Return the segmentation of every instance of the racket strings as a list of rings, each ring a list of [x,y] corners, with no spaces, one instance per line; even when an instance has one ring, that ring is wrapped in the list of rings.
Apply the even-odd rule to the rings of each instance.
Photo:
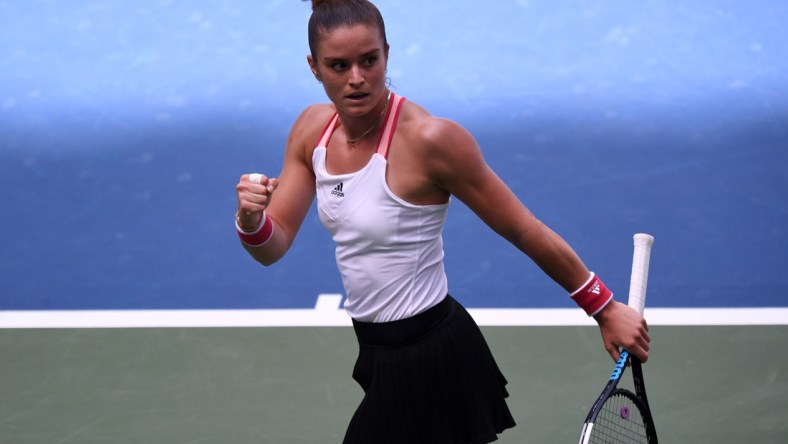
[[[589,443],[611,444],[648,443],[643,417],[637,405],[629,397],[619,394],[613,394],[603,405],[595,421],[591,438]]]

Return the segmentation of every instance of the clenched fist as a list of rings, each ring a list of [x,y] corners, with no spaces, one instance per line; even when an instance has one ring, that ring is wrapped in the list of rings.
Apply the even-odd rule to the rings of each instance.
[[[269,178],[263,174],[254,173],[252,174],[245,174],[241,176],[236,188],[238,203],[238,210],[237,214],[239,227],[246,231],[253,231],[259,226],[262,220],[264,211],[270,204],[272,196],[278,185],[279,181],[275,178]]]

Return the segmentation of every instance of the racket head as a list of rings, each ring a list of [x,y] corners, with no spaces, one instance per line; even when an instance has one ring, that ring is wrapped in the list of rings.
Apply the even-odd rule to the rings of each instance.
[[[636,395],[627,389],[617,388],[598,407],[592,416],[591,422],[586,424],[580,442],[584,444],[619,443],[633,443],[656,444],[656,437],[650,411]]]
[[[623,351],[607,385],[587,416],[581,434],[579,444],[638,443],[658,444],[655,427],[646,396],[642,373],[641,362],[634,356],[629,355],[628,351]],[[632,368],[632,375],[637,395],[624,388],[618,388],[617,384],[622,377],[625,369],[630,363]]]

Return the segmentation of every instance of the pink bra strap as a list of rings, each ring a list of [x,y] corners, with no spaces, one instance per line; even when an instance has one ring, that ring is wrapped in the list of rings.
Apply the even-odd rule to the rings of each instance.
[[[388,154],[389,149],[396,127],[401,108],[406,99],[403,97],[392,93],[391,103],[387,112],[385,119],[385,125],[379,140],[376,152],[386,158]]]
[[[328,123],[324,129],[321,137],[317,145],[319,147],[326,147],[335,129],[338,118],[338,114],[336,111],[333,116]]]

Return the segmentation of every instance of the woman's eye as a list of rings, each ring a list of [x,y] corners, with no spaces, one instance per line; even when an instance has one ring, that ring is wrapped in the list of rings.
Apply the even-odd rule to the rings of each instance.
[[[331,65],[333,70],[339,71],[343,70],[346,68],[346,64],[343,62],[338,62]]]
[[[366,59],[365,60],[365,64],[368,66],[375,65],[373,64],[377,61],[377,57],[370,57]]]

